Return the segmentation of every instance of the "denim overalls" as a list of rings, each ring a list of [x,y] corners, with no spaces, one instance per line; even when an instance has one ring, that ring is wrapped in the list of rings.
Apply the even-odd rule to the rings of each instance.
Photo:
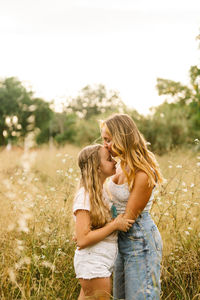
[[[128,232],[119,232],[118,237],[118,254],[114,268],[114,299],[139,300],[148,300],[152,299],[156,300],[160,298],[160,266],[162,254],[162,242],[160,234],[149,213],[144,211],[137,219],[136,221]]]

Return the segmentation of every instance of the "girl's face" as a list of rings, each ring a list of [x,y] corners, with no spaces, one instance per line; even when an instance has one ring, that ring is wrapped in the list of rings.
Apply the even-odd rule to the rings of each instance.
[[[114,175],[116,172],[116,161],[112,159],[110,152],[104,147],[101,147],[99,151],[100,159],[100,176],[101,176],[103,181],[108,177]]]
[[[107,132],[105,127],[103,127],[101,131],[101,135],[103,142],[104,147],[108,150],[113,157],[116,157],[117,156],[115,152],[112,151],[112,138]]]

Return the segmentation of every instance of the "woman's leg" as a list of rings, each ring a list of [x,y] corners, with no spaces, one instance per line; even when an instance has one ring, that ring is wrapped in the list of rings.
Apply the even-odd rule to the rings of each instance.
[[[161,239],[158,231],[156,225],[149,229],[144,232],[144,236],[135,238],[127,244],[127,253],[125,259],[125,267],[124,265],[125,273],[125,299],[128,300],[133,300],[131,299],[140,300],[151,299],[158,300],[160,297],[160,267],[162,248]],[[139,237],[139,231],[138,234]]]
[[[114,266],[113,283],[113,295],[115,300],[120,299],[125,299],[125,290],[124,273],[124,263],[122,255],[119,252]]]
[[[83,292],[82,294],[85,295],[85,299],[98,300],[110,300],[111,292],[111,278],[109,277],[105,277],[107,278],[101,278],[85,279],[79,279]],[[79,299],[82,300],[82,298]]]

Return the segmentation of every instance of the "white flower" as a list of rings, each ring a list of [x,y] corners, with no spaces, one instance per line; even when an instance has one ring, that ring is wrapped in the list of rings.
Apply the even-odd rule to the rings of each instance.
[[[189,204],[183,203],[183,206],[187,208],[191,207],[188,205]]]
[[[8,271],[9,276],[11,281],[14,282],[16,282],[16,277],[14,272],[12,268],[11,267]]]
[[[185,189],[182,189],[183,192],[187,192],[188,191],[186,187]]]
[[[172,165],[169,165],[168,168],[172,168]]]
[[[177,165],[176,168],[182,168],[182,165]]]
[[[54,265],[51,263],[47,261],[43,261],[42,264],[44,266],[47,268],[50,268],[53,272],[55,269],[55,265]]]
[[[199,168],[200,166],[200,162],[197,162],[196,166],[197,165]]]
[[[73,168],[69,168],[68,172],[69,171],[71,174],[73,172]]]
[[[187,231],[185,231],[185,234],[187,235],[191,234]]]
[[[195,184],[193,183],[192,182],[190,186],[191,188],[194,187]]]

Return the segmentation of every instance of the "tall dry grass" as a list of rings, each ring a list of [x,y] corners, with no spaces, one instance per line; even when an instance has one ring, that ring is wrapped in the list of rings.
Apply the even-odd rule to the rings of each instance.
[[[73,221],[71,212],[73,197],[78,181],[78,171],[76,165],[76,157],[79,149],[71,146],[67,146],[61,149],[47,148],[24,152],[19,149],[8,151],[4,150],[0,152],[0,201],[1,205],[0,230],[0,299],[65,299],[76,300],[79,292],[79,286],[73,270],[73,255],[75,246],[72,240],[73,230]],[[164,244],[162,270],[162,299],[198,299],[200,295],[200,290],[199,286],[200,278],[199,262],[200,258],[200,235],[199,231],[200,225],[200,153],[185,152],[175,152],[158,158],[166,181],[161,189],[156,193],[154,206],[151,213],[161,232]]]

